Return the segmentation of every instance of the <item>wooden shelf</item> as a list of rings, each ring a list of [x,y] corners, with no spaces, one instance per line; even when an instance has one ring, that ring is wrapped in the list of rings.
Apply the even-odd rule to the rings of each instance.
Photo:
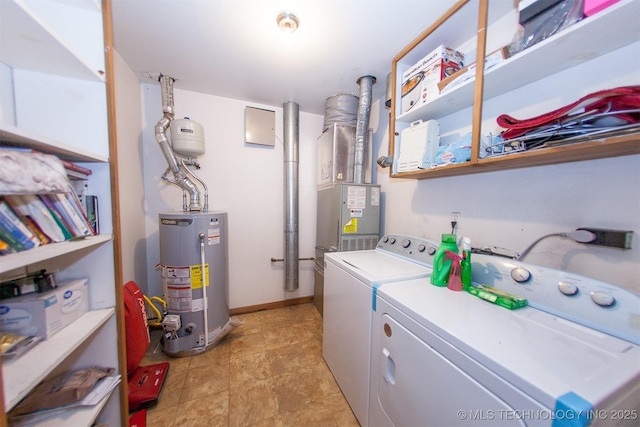
[[[0,146],[39,151],[90,168],[90,192],[99,198],[100,235],[48,244],[21,252],[0,256],[0,274],[3,280],[16,277],[30,270],[45,269],[55,273],[57,281],[87,278],[89,311],[70,325],[17,358],[2,360],[0,402],[3,407],[0,426],[8,424],[6,414],[42,380],[61,373],[92,366],[114,367],[114,375],[126,376],[126,352],[120,243],[119,239],[117,182],[115,113],[113,109],[115,95],[111,0],[0,0],[0,61],[5,67],[0,76],[3,89],[3,113],[0,121]],[[35,424],[40,425],[92,426],[98,421],[106,425],[128,425],[127,381],[121,381],[116,392],[106,396],[97,406],[65,410],[59,415]]]
[[[640,20],[640,3],[636,0],[627,0],[618,3],[591,17],[586,18],[552,37],[544,40],[523,51],[518,53],[487,71],[484,76],[484,100],[498,96],[563,70],[586,62],[632,43],[638,41],[639,33],[637,24]],[[475,84],[475,78],[471,78],[449,92],[446,92],[432,101],[404,114],[397,115],[397,121],[411,123],[417,120],[437,119],[473,105]]]
[[[10,410],[27,395],[29,391],[45,378],[59,364],[114,315],[114,308],[93,310],[86,313],[72,324],[63,329],[48,340],[42,341],[17,359],[2,360],[2,373],[4,389],[5,409]]]
[[[508,2],[490,2],[486,0],[461,0],[394,58],[392,65],[392,81],[395,89],[392,94],[391,119],[389,127],[389,154],[393,157],[399,145],[401,131],[415,121],[447,118],[465,109],[470,110],[468,122],[472,128],[472,156],[469,162],[406,172],[390,171],[390,178],[424,179],[546,165],[636,154],[640,154],[640,132],[623,136],[609,137],[482,159],[476,155],[479,151],[483,103],[489,100],[572,67],[582,64],[639,41],[637,23],[640,22],[640,0],[623,0],[592,16],[588,17],[473,77],[430,102],[404,114],[400,114],[400,75],[416,60],[428,53],[427,49],[454,40],[459,44],[448,44],[452,47],[461,46],[460,39],[474,42],[478,56],[484,59],[487,41],[482,37],[493,30],[485,24],[500,21],[501,17],[514,11],[505,8]],[[470,22],[478,22],[477,31],[469,32]],[[459,21],[463,18],[467,21],[467,26],[460,26]],[[466,34],[466,40],[461,34]]]
[[[476,163],[468,162],[459,164],[439,166],[433,169],[413,171],[393,174],[392,178],[400,178],[423,179],[462,175],[486,172],[546,165],[636,154],[640,154],[640,132],[628,135],[604,138],[558,146],[480,159]]]

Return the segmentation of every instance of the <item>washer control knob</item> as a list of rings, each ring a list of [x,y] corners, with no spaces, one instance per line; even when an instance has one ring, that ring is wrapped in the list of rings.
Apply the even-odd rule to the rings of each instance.
[[[419,244],[417,248],[420,253],[422,253],[426,250],[426,246],[423,244]]]
[[[615,303],[615,298],[611,295],[605,292],[601,291],[595,291],[591,293],[591,298],[594,303],[600,306],[606,307],[611,306]]]
[[[565,282],[561,281],[563,282],[559,282],[558,287],[559,291],[563,294],[569,296],[575,295],[578,291],[578,287],[573,283],[569,282]]]
[[[531,276],[530,272],[525,268],[521,267],[516,267],[510,273],[513,280],[519,283],[523,283],[529,280]]]
[[[395,244],[396,240],[395,237],[391,237],[389,240],[390,244]]]
[[[389,237],[388,236],[384,236],[382,240],[383,243],[387,243],[389,241]]]
[[[411,241],[408,239],[404,239],[402,242],[402,246],[403,248],[407,248],[411,245]]]
[[[436,252],[437,249],[433,246],[430,246],[427,251],[428,254],[433,256]]]

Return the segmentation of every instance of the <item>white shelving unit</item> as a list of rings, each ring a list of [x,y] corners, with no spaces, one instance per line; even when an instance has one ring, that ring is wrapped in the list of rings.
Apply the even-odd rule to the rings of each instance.
[[[89,311],[73,323],[17,358],[2,360],[2,402],[5,414],[18,404],[42,380],[69,371],[94,366],[113,367],[126,384],[126,369],[121,369],[124,351],[124,338],[119,335],[123,320],[120,264],[114,232],[118,227],[112,223],[112,167],[110,160],[115,146],[109,131],[108,69],[104,54],[110,55],[110,17],[103,18],[103,10],[110,12],[110,0],[1,0],[0,5],[0,83],[4,96],[0,103],[0,145],[33,149],[75,162],[92,170],[89,180],[91,193],[99,197],[100,235],[58,243],[52,243],[29,250],[0,257],[0,279],[40,269],[55,271],[58,282],[87,277],[89,288]],[[124,425],[128,417],[124,392],[127,387],[119,386],[96,406],[70,410],[60,417],[54,417],[37,425],[92,426],[95,422],[110,425]],[[4,95],[5,88],[11,88],[10,99]]]
[[[518,21],[511,2],[492,0],[460,0],[454,7],[455,11],[441,18],[394,58],[392,66],[394,86],[390,130],[390,150],[392,155],[401,131],[417,120],[445,120],[462,111],[469,111],[468,121],[476,134],[472,151],[478,152],[479,126],[482,119],[482,104],[514,90],[616,51],[639,41],[640,0],[623,0],[592,16],[584,19],[554,35],[514,55],[484,72],[480,83],[474,77],[427,103],[405,113],[400,110],[402,74],[421,58],[441,44],[461,50],[466,54],[466,64],[476,63],[476,53],[482,49],[486,55],[506,43],[490,46],[488,41],[476,37],[484,32],[492,37],[501,32],[509,36],[515,32],[515,27],[505,32],[504,19],[512,16],[512,24]],[[597,140],[534,152],[528,152],[506,158],[479,159],[475,156],[470,162],[427,170],[398,173],[392,170],[391,177],[414,178],[427,178],[590,159],[640,153],[640,138],[636,135]],[[487,27],[477,29],[475,25],[486,12]],[[635,66],[631,59],[624,67]]]
[[[69,355],[88,339],[106,322],[114,315],[114,308],[109,309],[92,310],[88,312],[70,326],[65,328],[48,340],[39,342],[37,346],[20,357],[13,360],[3,361],[3,379],[5,391],[5,405],[12,408],[23,398],[58,365],[64,361]],[[46,353],[48,363],[42,363],[42,357]]]

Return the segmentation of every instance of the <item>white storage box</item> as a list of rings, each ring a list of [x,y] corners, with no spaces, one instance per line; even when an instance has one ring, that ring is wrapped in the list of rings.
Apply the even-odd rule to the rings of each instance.
[[[458,71],[463,67],[464,57],[462,53],[441,45],[402,74],[401,109],[401,113],[405,113],[409,111],[429,102],[440,95],[440,91],[437,84],[442,80]]]
[[[37,336],[44,340],[48,339],[86,313],[88,309],[88,288],[86,278],[65,283],[50,291],[43,293],[36,293],[0,301],[0,330],[26,336]]]
[[[425,122],[419,120],[412,123],[410,127],[403,130],[401,134],[399,151],[399,155],[397,161],[397,172],[406,172],[421,169],[427,169],[435,166],[436,159],[436,155],[439,145],[440,132],[438,122],[434,120],[429,120]]]

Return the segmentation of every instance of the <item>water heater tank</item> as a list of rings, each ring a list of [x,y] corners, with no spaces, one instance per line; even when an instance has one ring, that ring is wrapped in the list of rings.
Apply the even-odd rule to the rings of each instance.
[[[176,119],[171,122],[171,140],[172,146],[175,152],[186,157],[196,157],[205,153],[204,132],[202,125],[186,117],[183,119]]]

